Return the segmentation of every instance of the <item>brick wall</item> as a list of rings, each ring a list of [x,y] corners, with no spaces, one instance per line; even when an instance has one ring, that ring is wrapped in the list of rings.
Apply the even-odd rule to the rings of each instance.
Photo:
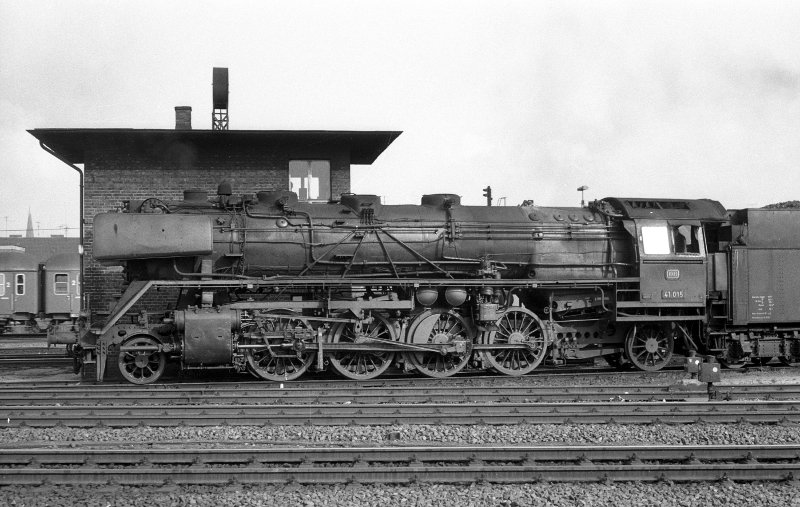
[[[116,209],[126,200],[153,197],[169,200],[182,199],[184,189],[201,189],[214,196],[219,182],[226,180],[231,183],[233,194],[251,195],[261,190],[276,189],[288,189],[288,163],[290,159],[314,158],[331,160],[331,195],[336,200],[342,193],[350,191],[349,154],[344,150],[285,146],[275,147],[263,146],[249,149],[207,150],[197,146],[177,143],[162,147],[149,147],[124,146],[95,148],[85,152],[85,175],[84,214],[86,221],[84,232],[86,249],[85,264],[85,289],[92,313],[107,312],[113,307],[123,290],[122,268],[103,266],[93,260],[92,253],[93,238],[92,225],[94,215]],[[164,293],[148,300],[147,307],[151,310],[156,306],[174,303],[174,293]]]

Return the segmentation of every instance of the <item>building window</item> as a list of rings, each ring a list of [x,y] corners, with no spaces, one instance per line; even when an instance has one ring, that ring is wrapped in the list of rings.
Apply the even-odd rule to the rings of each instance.
[[[25,274],[17,274],[15,281],[15,294],[20,296],[25,294]]]
[[[300,201],[329,201],[331,197],[330,168],[330,161],[326,160],[289,160],[289,167],[290,190],[296,193]]]
[[[57,295],[65,295],[69,293],[69,282],[67,274],[54,274],[54,293]]]

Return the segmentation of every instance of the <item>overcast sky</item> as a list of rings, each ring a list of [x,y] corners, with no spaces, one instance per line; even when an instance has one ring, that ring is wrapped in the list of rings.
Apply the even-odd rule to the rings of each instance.
[[[150,1],[0,1],[0,230],[25,228],[28,208],[41,229],[78,225],[78,177],[72,169],[45,153],[26,128],[174,128],[174,105],[193,106],[193,128],[210,129],[212,66],[230,68],[230,129],[400,130],[404,132],[373,165],[353,167],[352,191],[383,195],[390,204],[417,203],[422,193],[449,192],[462,195],[464,204],[483,204],[482,188],[488,185],[511,206],[529,198],[542,205],[579,205],[578,185],[588,185],[587,199],[618,196],[719,199],[728,208],[753,207],[800,197],[800,2],[646,2],[352,1]]]

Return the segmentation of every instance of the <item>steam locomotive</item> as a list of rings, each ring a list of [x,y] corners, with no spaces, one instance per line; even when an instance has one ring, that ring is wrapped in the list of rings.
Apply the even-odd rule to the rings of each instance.
[[[675,352],[712,354],[730,367],[776,358],[791,364],[800,358],[800,285],[792,274],[800,271],[800,211],[755,209],[729,211],[713,200],[607,198],[574,208],[464,206],[454,194],[426,194],[419,205],[385,205],[378,196],[348,194],[331,203],[300,202],[292,191],[264,191],[252,196],[235,196],[224,183],[215,197],[190,189],[179,202],[151,198],[125,202],[121,212],[101,213],[94,218],[93,258],[100,263],[123,266],[129,286],[106,321],[66,339],[64,332],[53,339],[72,341],[83,371],[94,371],[98,380],[117,373],[132,383],[151,383],[162,377],[168,361],[178,362],[183,370],[231,368],[273,381],[296,380],[307,371],[331,368],[348,379],[376,378],[393,365],[432,377],[448,377],[468,367],[521,376],[542,365],[602,357],[612,364],[629,363],[640,370],[655,371],[669,364]],[[175,293],[175,307],[158,306],[127,321],[125,317],[135,305],[146,306],[153,289]]]

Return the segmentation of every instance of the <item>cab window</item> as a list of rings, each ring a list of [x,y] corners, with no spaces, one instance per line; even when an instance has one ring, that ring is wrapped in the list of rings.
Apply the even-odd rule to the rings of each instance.
[[[17,274],[15,280],[15,294],[20,296],[25,294],[25,274]]]
[[[0,296],[4,296],[5,294],[5,274],[0,274]]]
[[[669,232],[667,225],[661,226],[645,226],[641,227],[641,236],[644,255],[667,255],[671,253],[670,249]]]
[[[674,252],[678,255],[698,255],[702,254],[701,246],[702,240],[702,230],[700,226],[686,225],[672,226],[674,246]]]
[[[642,254],[647,255],[657,255],[662,256],[666,255],[683,256],[702,256],[704,252],[702,245],[703,241],[702,229],[699,225],[682,224],[676,225],[663,223],[656,225],[645,225],[640,228],[642,247]]]
[[[54,274],[54,293],[57,295],[64,295],[68,294],[69,290],[69,282],[67,274]]]

